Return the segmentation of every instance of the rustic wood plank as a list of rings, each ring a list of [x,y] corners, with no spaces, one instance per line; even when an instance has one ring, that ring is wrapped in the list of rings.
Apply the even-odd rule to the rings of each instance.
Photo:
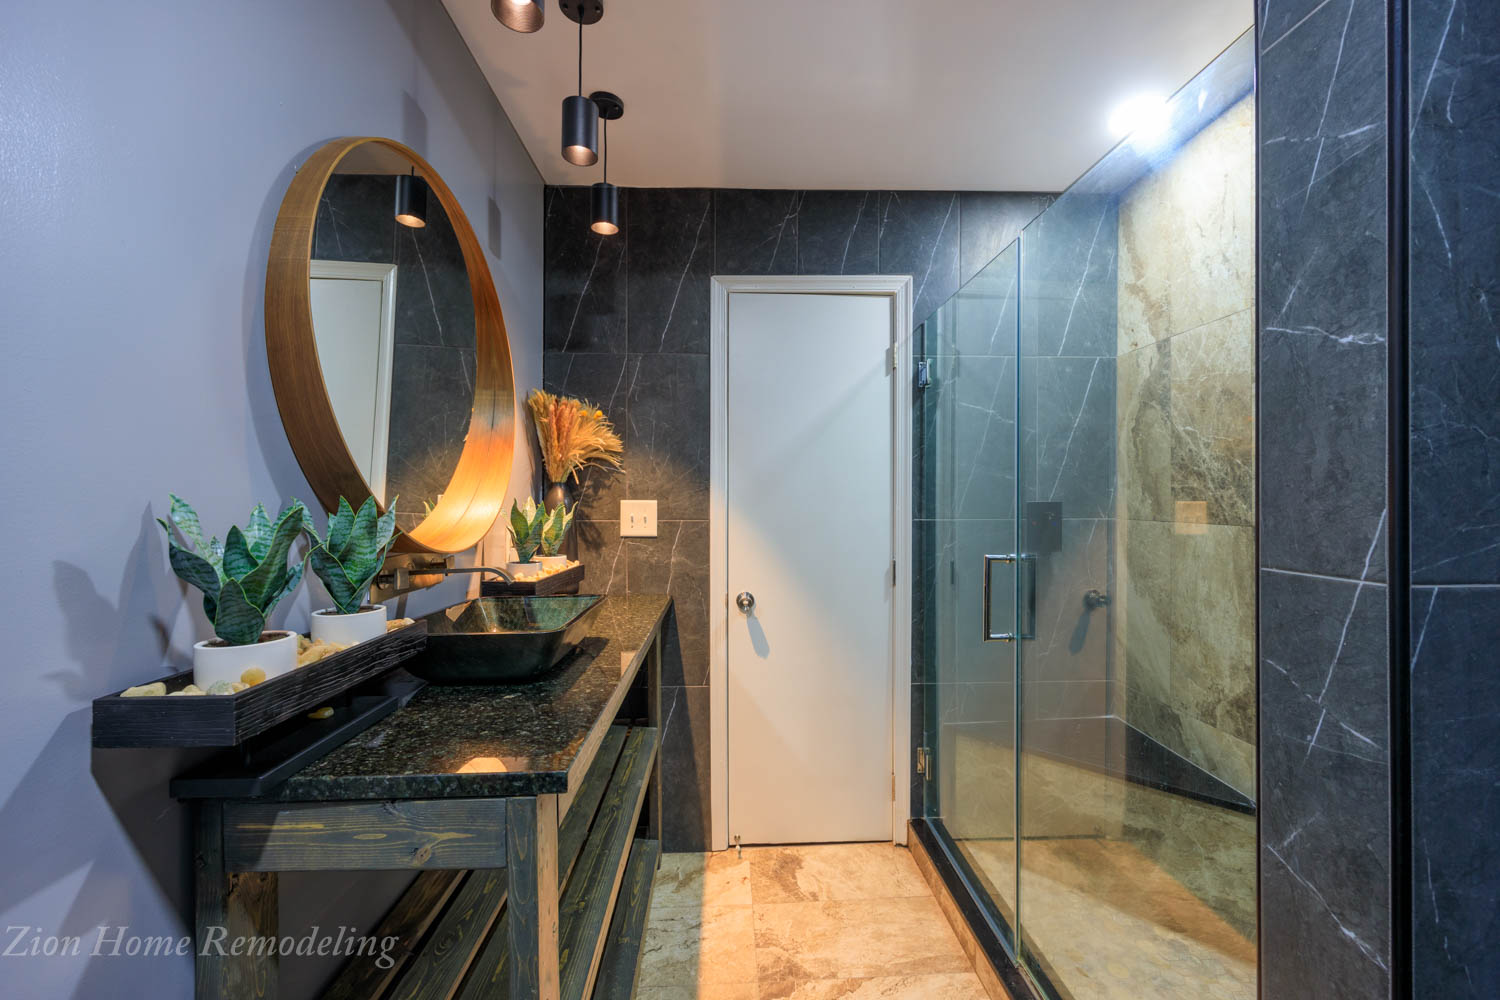
[[[506,799],[440,799],[404,801],[316,803],[232,802],[224,804],[224,864],[229,871],[373,870],[494,868],[506,865]]]
[[[616,726],[609,730],[560,823],[559,836],[559,883],[564,886],[587,836],[588,830],[607,789],[628,732],[628,727]]]
[[[506,799],[506,834],[509,851],[510,888],[507,926],[510,949],[509,968],[509,996],[515,1000],[560,1000],[557,796],[549,795]]]
[[[536,580],[522,581],[485,580],[481,582],[481,596],[543,596],[578,593],[585,570],[585,566],[578,565]]]
[[[374,935],[377,940],[395,937],[398,944],[388,953],[394,962],[388,970],[380,968],[374,955],[356,956],[346,963],[333,983],[323,994],[323,1000],[369,1000],[382,995],[406,966],[422,940],[462,881],[465,872],[450,870],[432,870],[419,873],[413,883],[382,919]]]
[[[449,1000],[456,992],[465,974],[485,940],[505,902],[507,890],[507,873],[503,868],[471,872],[443,915],[431,937],[412,961],[391,995],[392,1000]]]
[[[631,1000],[638,971],[650,902],[661,853],[659,840],[637,839],[633,844],[610,924],[607,943],[598,970],[592,1000]]]
[[[275,999],[278,985],[278,960],[275,941],[278,931],[278,879],[275,874],[239,873],[225,869],[223,847],[223,810],[218,804],[203,804],[197,808],[197,832],[194,858],[195,880],[195,996],[201,1000],[218,1000],[225,997]],[[237,955],[231,953],[236,941],[250,938],[250,945]]]
[[[656,757],[659,732],[651,728],[636,728],[630,732],[574,872],[560,901],[561,921],[560,953],[563,1000],[585,1000],[590,996],[605,942],[605,933],[625,868]]]
[[[509,961],[510,957],[510,939],[509,926],[510,906],[506,905],[477,958],[471,963],[467,977],[461,986],[457,1000],[506,1000],[510,995]]]
[[[119,692],[93,700],[92,741],[95,747],[221,747],[237,745],[289,718],[317,709],[342,692],[395,667],[426,647],[427,623],[422,621],[390,632],[231,695],[172,697],[122,697]],[[179,690],[192,682],[191,670],[158,678],[168,691]]]
[[[645,670],[647,690],[648,724],[660,732],[662,728],[661,709],[661,676],[663,661],[663,629],[659,626],[653,634],[651,653]],[[646,829],[648,837],[659,840],[661,828],[662,796],[661,769],[658,762],[649,779],[647,824]],[[670,611],[675,617],[675,607]]]

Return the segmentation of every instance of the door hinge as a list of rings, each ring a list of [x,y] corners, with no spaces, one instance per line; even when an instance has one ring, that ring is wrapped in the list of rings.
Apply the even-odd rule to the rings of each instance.
[[[894,589],[896,585],[897,579],[897,561],[893,558],[891,565],[891,585]]]
[[[929,748],[919,746],[916,750],[916,765],[917,773],[922,775],[930,779],[931,775],[931,758]]]
[[[886,348],[886,357],[887,367],[889,371],[895,371],[897,367],[897,361],[896,348],[894,346]]]

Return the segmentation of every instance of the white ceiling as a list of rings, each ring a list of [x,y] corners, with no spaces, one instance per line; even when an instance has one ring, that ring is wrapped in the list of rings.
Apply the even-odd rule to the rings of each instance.
[[[610,181],[629,186],[1053,191],[1065,187],[1114,144],[1105,122],[1115,104],[1136,93],[1174,91],[1252,24],[1252,0],[643,0],[605,0],[605,18],[584,30],[584,91],[612,90],[624,100],[626,117],[610,126]],[[559,156],[560,102],[576,89],[577,27],[549,0],[544,28],[532,35],[515,33],[492,19],[488,0],[443,1],[548,184],[585,184],[599,180],[599,169],[569,166]]]

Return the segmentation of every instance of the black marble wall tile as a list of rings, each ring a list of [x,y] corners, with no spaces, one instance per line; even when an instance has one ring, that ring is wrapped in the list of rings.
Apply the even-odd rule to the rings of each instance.
[[[627,468],[626,492],[630,498],[657,499],[660,520],[706,520],[708,515],[709,407],[709,365],[707,355],[657,354],[639,358],[629,393],[624,439]]]
[[[620,538],[619,520],[580,520],[575,520],[569,543],[572,548],[572,555],[584,564],[585,574],[580,586],[580,593],[611,594],[628,594],[628,556],[625,539]]]
[[[882,274],[913,274],[914,322],[921,322],[958,290],[959,282],[959,194],[947,192],[894,191],[880,194],[879,267]]]
[[[629,204],[628,341],[630,352],[649,354],[689,353],[706,354],[708,350],[709,324],[708,280],[714,272],[715,228],[713,214],[713,191],[696,189],[628,189],[621,199]]]
[[[1021,371],[1022,424],[1029,432],[1022,440],[1023,501],[1060,501],[1065,518],[1104,518],[1113,517],[1116,391],[1116,358],[1106,357],[1023,357]]]
[[[930,359],[931,383],[917,400],[918,425],[915,440],[921,442],[922,488],[917,491],[915,517],[1004,517],[1014,513],[1016,456],[1016,394],[1017,360],[1013,357],[970,357],[949,356]]]
[[[870,191],[805,191],[802,196],[798,218],[798,274],[874,274],[880,271],[879,248],[879,222],[880,194]]]
[[[666,593],[673,598],[675,641],[667,643],[661,683],[668,686],[702,686],[708,684],[708,574],[709,552],[708,525],[706,521],[669,521],[658,521],[658,535],[654,538],[627,538],[630,588],[637,593]]]
[[[1381,0],[1322,5],[1263,48],[1260,64],[1260,364],[1262,560],[1266,566],[1352,578],[1383,578],[1383,559],[1371,557],[1371,544],[1385,508],[1386,235],[1385,18]]]
[[[708,850],[711,842],[710,762],[709,726],[710,716],[709,687],[673,687],[662,690],[662,741],[659,761],[663,790],[661,835],[665,850],[683,852],[700,852]]]
[[[1500,976],[1500,952],[1494,945],[1500,930],[1500,837],[1500,796],[1500,676],[1494,651],[1500,648],[1500,587],[1417,588],[1413,594],[1412,747],[1414,874],[1414,996],[1466,1000],[1491,996]]]
[[[476,337],[472,292],[461,246],[444,210],[435,198],[430,200],[426,226],[419,228],[396,225],[395,255],[398,268],[395,308],[395,343],[452,347],[474,353]],[[469,399],[462,403],[468,409]]]
[[[313,239],[313,256],[318,259],[390,263],[395,261],[396,228],[403,228],[394,220],[394,179],[388,176],[335,174],[328,181],[320,198]]]
[[[1390,995],[1390,767],[1388,745],[1386,592],[1384,586],[1269,571],[1261,572],[1261,676],[1260,709],[1262,863],[1260,941],[1264,956],[1262,994],[1267,997],[1318,997],[1377,998]]]
[[[598,354],[548,351],[544,356],[543,385],[546,391],[585,399],[600,408],[621,435],[628,425],[628,401],[630,389],[640,364],[640,356],[619,354]],[[625,498],[628,468],[619,470],[605,467],[590,467],[581,471],[572,487],[579,516],[587,519],[614,520],[619,518],[618,500]]]
[[[621,197],[622,231],[614,236],[600,236],[590,230],[590,189],[583,187],[547,187],[545,194],[544,251],[544,347],[550,351],[624,353],[627,346],[627,287],[625,269],[629,223],[629,198]]]
[[[997,192],[966,192],[960,195],[960,284],[966,284],[1020,234],[1023,228],[1055,200],[1053,195]]]
[[[799,214],[802,192],[793,190],[760,190],[727,189],[713,191],[714,215],[714,274],[728,275],[797,274]]]
[[[1023,272],[1020,341],[1023,354],[1062,357],[1114,357],[1117,352],[1117,298],[1118,204],[1114,196],[1071,192],[1059,198],[1027,232]]]
[[[458,462],[470,426],[474,388],[474,350],[396,343],[393,349],[386,483],[386,496],[403,512],[418,513],[424,511],[424,502],[436,503],[438,496],[446,490]]]
[[[1500,405],[1496,404],[1500,375],[1500,199],[1500,145],[1494,137],[1500,122],[1500,4],[1479,0],[1417,0],[1410,5],[1412,92],[1410,254],[1410,318],[1412,572],[1415,583],[1500,583]]]

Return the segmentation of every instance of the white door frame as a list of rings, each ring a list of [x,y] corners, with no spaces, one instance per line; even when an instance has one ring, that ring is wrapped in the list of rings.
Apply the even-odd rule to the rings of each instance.
[[[896,554],[891,628],[892,810],[892,843],[906,844],[911,776],[911,600],[912,380],[910,354],[913,284],[911,276],[715,276],[711,279],[709,593],[711,774],[711,850],[728,849],[728,631],[727,532],[728,328],[730,295],[747,293],[867,295],[888,297],[892,312],[893,541]]]

